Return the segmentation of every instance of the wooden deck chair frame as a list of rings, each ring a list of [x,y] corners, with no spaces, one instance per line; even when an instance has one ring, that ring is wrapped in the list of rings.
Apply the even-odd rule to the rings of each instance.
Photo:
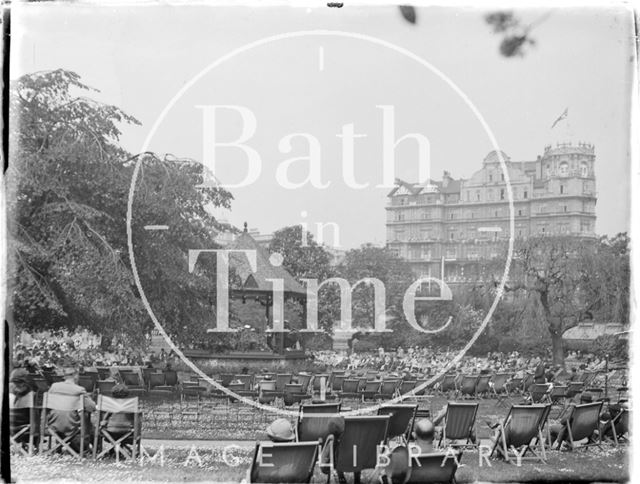
[[[522,460],[537,460],[546,464],[546,459],[545,440],[542,434],[544,424],[548,415],[548,405],[513,405],[509,411],[503,422],[499,424],[497,437],[490,455],[496,454],[501,456],[509,463],[513,463],[512,460],[518,457],[512,457],[511,453],[515,447],[512,442],[507,441],[508,432],[513,425],[514,419],[529,414],[533,417],[528,428],[519,431],[526,435],[521,438],[526,440],[518,445],[516,451],[519,451]],[[534,445],[539,445],[540,454],[539,455],[531,445],[535,439]],[[534,457],[526,457],[526,452],[531,452]],[[526,436],[530,436],[527,441]]]
[[[414,425],[418,408],[418,404],[395,404],[391,405],[384,405],[378,408],[377,415],[390,415],[385,442],[389,442],[390,439],[397,437],[401,437],[403,443],[407,443],[411,435]],[[406,424],[404,429],[401,433],[395,427],[400,427],[406,419]],[[396,412],[400,412],[402,416],[396,417]],[[397,423],[399,419],[401,423]]]
[[[535,404],[552,403],[549,396],[551,389],[551,385],[547,383],[539,384],[541,383],[533,383],[530,387],[529,395],[531,403]]]
[[[477,443],[471,442],[471,436],[476,424],[476,418],[479,405],[478,403],[465,403],[449,402],[446,411],[439,446],[446,445],[453,447],[477,447]],[[447,437],[447,429],[454,413],[459,411],[464,412],[468,412],[468,418],[470,422],[467,430],[463,433],[451,435],[451,432]],[[450,440],[465,440],[464,444],[447,443],[448,438]]]
[[[509,380],[510,374],[508,373],[497,373],[493,375],[492,380],[493,384],[490,388],[490,392],[496,399],[496,405],[506,406],[507,404],[506,400],[509,396],[509,392],[507,386]]]
[[[457,398],[461,395],[465,398],[477,398],[477,386],[480,375],[462,375],[456,394]]]
[[[445,452],[434,452],[427,454],[422,454],[412,458],[412,464],[410,468],[404,484],[422,484],[426,482],[445,482],[453,484],[457,483],[455,476],[463,454],[463,450],[459,450],[456,455],[455,460],[451,453]],[[416,459],[420,465],[417,466]]]
[[[366,451],[368,447],[376,447],[383,442],[387,432],[390,416],[386,415],[383,416],[350,416],[344,417],[345,421],[345,431],[339,439],[333,449],[334,453],[334,466],[328,474],[327,484],[330,484],[332,471],[360,473],[362,470],[375,468],[377,461],[376,452],[370,453]],[[349,434],[350,426],[364,423],[365,426],[368,422],[379,425],[376,431],[379,434],[380,440],[375,437],[370,437],[364,444],[365,452],[354,443],[353,439]],[[329,438],[325,446],[333,443],[333,439]],[[345,453],[348,457],[341,457],[341,452]],[[356,452],[355,456],[353,453],[354,449]]]
[[[40,446],[40,454],[45,455],[53,454],[59,449],[77,458],[82,458],[85,450],[85,433],[86,435],[84,408],[84,395],[72,396],[47,392],[43,394],[43,403],[41,415]],[[68,411],[77,411],[79,415],[80,423],[78,427],[71,433],[65,437],[60,436],[57,432],[49,426],[48,422],[49,410]],[[77,436],[78,434],[80,438],[80,448],[78,453],[71,446],[71,440]],[[48,448],[45,447],[45,437],[48,437]]]
[[[610,420],[609,424],[611,427],[613,437],[614,445],[617,446],[619,445],[621,440],[623,440],[628,443],[630,438],[624,436],[629,434],[630,430],[629,425],[629,419],[630,413],[629,409],[622,408],[616,417]],[[614,425],[624,419],[626,420],[626,431],[620,434],[618,434]]]
[[[98,395],[97,408],[98,423],[95,427],[93,449],[93,459],[96,460],[106,455],[109,451],[113,450],[126,459],[132,459],[134,462],[141,442],[140,427],[142,420],[142,413],[139,408],[139,402],[138,397],[119,399]],[[108,420],[102,419],[107,414],[116,414],[119,413],[125,413],[134,415],[133,427],[120,437],[116,438],[107,430]],[[124,441],[130,437],[132,438],[132,442],[130,451]],[[101,445],[101,452],[97,451],[99,442]]]
[[[35,400],[36,396],[34,392],[30,392],[19,399],[21,405],[15,406],[16,399],[15,395],[10,393],[9,396],[10,420],[13,420],[12,411],[21,411],[28,410],[29,418],[29,424],[22,426],[19,430],[14,433],[9,432],[10,447],[25,456],[32,456],[35,450],[35,439],[37,431],[37,422]],[[17,440],[25,436],[28,437],[27,444],[27,450],[25,450],[22,443]]]
[[[602,408],[603,402],[599,402],[589,403],[576,406],[573,411],[567,424],[567,432],[570,446],[572,450],[576,448],[576,440],[579,441],[588,438],[588,440],[586,444],[581,447],[586,451],[590,447],[595,445],[601,448],[602,441],[602,437],[599,431],[599,416]],[[595,417],[592,422],[589,422],[590,425],[585,425],[590,432],[587,436],[587,433],[583,431],[578,432],[579,421],[583,414],[583,413],[591,412]],[[598,430],[598,434],[596,441],[593,441],[592,436],[594,430]]]
[[[318,458],[319,442],[293,442],[279,443],[271,442],[261,443],[257,441],[249,473],[249,482],[272,483],[309,483],[313,475],[316,462]],[[260,452],[266,449],[277,449],[281,450],[288,449],[302,449],[307,447],[312,453],[308,468],[305,472],[305,476],[303,480],[285,480],[280,476],[269,477],[260,475],[259,470],[261,466],[258,465],[258,459]],[[274,468],[274,464],[268,465],[261,460],[265,467]]]

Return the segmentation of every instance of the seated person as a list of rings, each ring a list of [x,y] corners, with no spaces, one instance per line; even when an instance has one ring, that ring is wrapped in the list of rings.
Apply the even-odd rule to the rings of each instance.
[[[432,453],[434,450],[435,426],[429,419],[420,419],[415,423],[411,441],[408,447],[401,445],[394,448],[389,456],[389,464],[383,469],[382,482],[390,482],[394,484],[404,483],[410,471],[412,463],[410,461],[410,448],[411,450],[411,455],[422,454]]]
[[[567,428],[571,420],[572,413],[577,405],[592,402],[592,396],[589,394],[576,394],[571,400],[569,404],[563,413],[559,423],[549,425],[550,443],[553,449],[554,447],[560,449],[565,441],[568,441],[568,433]]]
[[[65,381],[53,383],[49,390],[49,394],[57,394],[75,396],[84,395],[84,403],[85,415],[81,417],[85,418],[85,443],[84,448],[88,450],[93,432],[92,428],[90,415],[96,410],[95,402],[86,394],[86,390],[77,384],[79,375],[77,368],[73,367],[66,367],[63,373]],[[51,410],[49,414],[49,425],[57,432],[61,435],[67,435],[79,428],[81,416],[74,412],[68,412]],[[71,446],[74,450],[78,451],[80,447],[80,436],[78,433],[71,442]]]
[[[601,421],[600,424],[600,431],[603,438],[606,437],[613,438],[613,432],[611,426],[611,421],[615,419],[623,410],[629,410],[629,404],[627,400],[614,404],[608,405],[607,410],[603,411],[600,416]],[[625,429],[622,422],[618,421],[615,425],[616,434],[621,435],[629,430]]]
[[[106,431],[110,433],[116,440],[132,430],[134,425],[134,413],[106,413],[103,420],[103,424],[106,424]],[[112,390],[112,397],[115,399],[124,399],[129,397],[129,390],[124,384],[116,384]],[[132,436],[125,440],[125,443],[130,443],[134,437]],[[139,420],[138,425],[140,426],[141,422]]]

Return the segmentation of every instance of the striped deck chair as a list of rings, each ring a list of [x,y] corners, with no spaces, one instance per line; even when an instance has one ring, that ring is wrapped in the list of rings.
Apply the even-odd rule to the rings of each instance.
[[[362,401],[375,399],[379,397],[379,392],[381,387],[382,381],[366,381],[360,392],[361,397]]]
[[[257,443],[250,471],[250,482],[255,483],[309,483],[312,477],[318,454],[318,442],[295,442],[279,443],[266,442]]]
[[[312,375],[308,374],[298,374],[294,377],[297,382],[297,383],[301,385],[301,389],[302,393],[308,393],[309,387],[312,377]]]
[[[475,447],[477,444],[473,440],[474,430],[476,417],[479,403],[459,403],[449,402],[444,419],[443,431],[439,442],[439,446],[450,446],[455,447],[459,446],[466,447]],[[463,440],[462,445],[454,442],[459,440]]]
[[[479,375],[463,375],[457,392],[457,396],[462,396],[467,398],[471,397],[476,398],[476,394],[477,384],[479,379]]]
[[[378,415],[389,415],[390,417],[387,433],[385,440],[387,442],[396,437],[400,437],[405,443],[409,440],[413,427],[418,406],[417,404],[396,404],[392,405],[383,405],[378,410]]]
[[[603,403],[599,402],[589,403],[576,406],[571,415],[567,427],[568,440],[572,450],[576,448],[576,443],[581,440],[588,439],[584,446],[585,450],[594,445],[600,447],[602,442],[601,436],[599,430],[599,418]],[[597,434],[596,440],[593,437]]]
[[[302,404],[300,408],[296,430],[296,439],[300,442],[318,441],[325,442],[329,434],[329,422],[339,415],[341,403],[322,404]]]
[[[44,455],[52,454],[60,451],[81,459],[84,454],[86,441],[86,421],[84,413],[84,399],[83,395],[74,396],[47,392],[43,396],[43,403],[41,417],[41,438],[40,453]]]
[[[450,453],[442,452],[437,452],[420,455],[412,458],[410,470],[405,484],[444,483],[456,484],[455,475],[462,458],[462,451],[458,451],[455,459]]]
[[[359,479],[362,470],[375,468],[377,464],[377,454],[378,446],[384,442],[390,417],[386,416],[359,416],[345,417],[345,427],[344,431],[335,445],[333,440],[330,436],[325,446],[333,446],[333,468],[339,473],[354,472],[354,479]],[[329,473],[328,484],[332,475]],[[322,470],[327,473],[326,468]]]
[[[25,456],[33,455],[35,448],[36,440],[38,436],[37,411],[35,404],[35,392],[30,392],[21,397],[17,397],[13,394],[9,393],[9,417],[10,421],[9,430],[9,442],[11,447]]]
[[[342,391],[344,380],[345,382],[346,376],[343,374],[340,375],[334,374],[332,378],[331,388],[333,392],[339,393]]]
[[[544,463],[546,459],[544,440],[542,434],[543,420],[547,409],[546,405],[513,405],[504,421],[498,425],[498,433],[491,454],[502,458],[511,464],[513,459],[525,459],[528,451],[533,454],[532,458]],[[537,453],[531,445],[535,438],[540,447],[540,454]],[[514,455],[518,453],[521,457]]]

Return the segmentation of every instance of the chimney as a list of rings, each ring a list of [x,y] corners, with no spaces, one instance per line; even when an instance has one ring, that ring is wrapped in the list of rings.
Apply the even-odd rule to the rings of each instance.
[[[452,179],[450,175],[450,172],[445,170],[446,171],[443,171],[442,185],[445,189],[447,187],[449,183]]]

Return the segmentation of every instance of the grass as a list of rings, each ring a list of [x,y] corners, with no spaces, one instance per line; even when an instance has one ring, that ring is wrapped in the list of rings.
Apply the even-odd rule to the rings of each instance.
[[[173,441],[165,447],[165,465],[147,462],[142,466],[138,463],[87,460],[77,461],[69,457],[12,456],[12,478],[21,481],[49,481],[53,480],[86,481],[126,481],[189,482],[193,481],[238,482],[243,479],[251,461],[255,441],[266,439],[264,431],[268,423],[277,417],[273,414],[257,412],[253,408],[235,403],[232,407],[219,406],[202,410],[202,417],[197,421],[177,418],[157,424],[145,411],[144,439],[163,439]],[[629,480],[627,449],[606,444],[601,450],[596,448],[571,452],[548,451],[547,464],[526,462],[520,467],[491,459],[491,466],[480,466],[478,451],[466,451],[456,477],[459,482],[594,482],[621,482]],[[497,406],[495,400],[481,400],[477,420],[477,436],[483,440],[490,436],[490,431],[485,422],[503,420],[510,405]],[[238,460],[238,467],[229,466],[223,459],[223,442],[214,441],[231,440],[239,446],[229,456]],[[444,397],[436,396],[420,403],[422,407],[436,413],[447,403]],[[194,440],[202,460],[202,467],[193,458],[184,466],[191,442],[176,442],[181,439]],[[363,482],[378,482],[377,475],[370,471],[363,474]],[[317,470],[312,483],[326,483],[326,476]],[[151,455],[156,454],[158,443],[150,442],[147,446]],[[206,444],[198,447],[198,440],[207,440]],[[515,398],[509,403],[519,403],[519,399]],[[344,402],[353,408],[355,402]]]
[[[109,461],[75,460],[70,457],[55,456],[51,457],[36,456],[30,457],[12,456],[12,478],[22,482],[45,481],[101,481],[124,482],[152,481],[157,482],[187,482],[198,481],[221,482],[239,482],[244,478],[252,457],[253,446],[245,442],[240,450],[236,449],[230,454],[229,462],[240,464],[234,468],[223,460],[222,447],[199,450],[202,466],[193,458],[185,465],[189,452],[189,448],[166,448],[164,466],[157,463],[132,463]],[[549,452],[547,464],[537,463],[523,463],[521,467],[491,459],[491,467],[479,465],[477,452],[466,452],[462,459],[463,467],[459,468],[455,478],[461,483],[483,482],[623,482],[628,480],[626,448],[607,446],[601,450],[593,449],[588,452]],[[378,474],[374,471],[364,471],[363,483],[378,483]],[[326,483],[326,476],[319,471],[315,472],[312,483]],[[152,456],[158,449],[150,449]]]

